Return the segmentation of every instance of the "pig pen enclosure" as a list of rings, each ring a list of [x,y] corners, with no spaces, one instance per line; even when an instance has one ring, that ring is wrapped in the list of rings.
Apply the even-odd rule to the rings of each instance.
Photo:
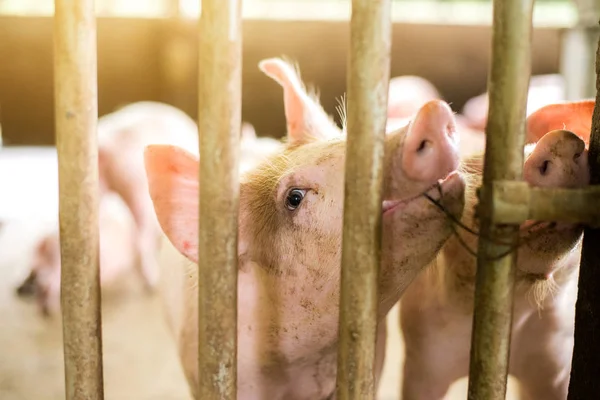
[[[477,190],[478,243],[476,280],[467,394],[470,400],[507,398],[515,285],[521,224],[531,221],[584,224],[575,319],[575,336],[567,399],[600,399],[600,383],[595,376],[600,368],[600,345],[595,338],[600,330],[599,266],[598,197],[600,134],[600,110],[595,104],[582,129],[567,116],[544,126],[544,132],[585,137],[585,149],[578,148],[575,159],[586,153],[589,166],[589,185],[529,185],[524,176],[524,147],[532,142],[526,122],[531,71],[550,74],[558,64],[565,80],[565,101],[579,101],[596,96],[599,2],[575,1],[576,17],[565,31],[543,27],[533,32],[534,0],[494,0],[491,37],[475,26],[453,36],[437,25],[404,25],[401,15],[417,4],[387,0],[359,0],[322,3],[318,13],[326,20],[341,3],[348,13],[339,21],[318,23],[303,21],[301,14],[261,25],[246,14],[276,14],[285,2],[222,0],[148,2],[162,18],[157,29],[152,20],[134,19],[126,23],[98,18],[99,28],[117,31],[112,43],[98,34],[94,0],[58,0],[46,4],[54,18],[0,16],[0,53],[4,62],[0,69],[0,122],[5,145],[0,151],[2,181],[12,178],[10,189],[34,197],[50,196],[44,187],[17,190],[18,180],[41,181],[17,172],[38,161],[42,169],[58,162],[58,175],[48,180],[58,185],[58,202],[46,200],[49,212],[59,210],[61,319],[34,326],[25,306],[12,300],[15,294],[4,265],[2,295],[4,321],[0,357],[0,398],[12,399],[190,398],[233,399],[244,394],[238,388],[238,269],[238,218],[240,207],[240,133],[242,120],[250,119],[259,132],[293,129],[287,109],[283,110],[280,91],[273,89],[272,99],[260,93],[265,83],[254,76],[259,59],[297,52],[301,69],[332,83],[321,94],[347,91],[345,180],[343,202],[339,326],[336,385],[327,394],[314,397],[344,399],[396,398],[401,379],[400,346],[389,342],[383,375],[377,383],[373,373],[377,350],[378,315],[385,177],[385,143],[390,76],[417,72],[428,61],[452,63],[447,40],[492,42],[489,59],[468,53],[467,62],[453,68],[469,69],[452,82],[450,73],[435,76],[436,84],[449,90],[470,84],[472,96],[488,82],[489,104],[481,186]],[[194,178],[200,182],[198,209],[198,278],[197,382],[183,371],[156,302],[116,300],[107,316],[100,286],[100,178],[97,136],[98,116],[121,104],[141,99],[166,101],[197,117],[199,160]],[[116,84],[99,55],[111,53],[132,51],[119,59],[121,69],[130,68],[129,81]],[[47,153],[38,157],[10,145],[50,144],[47,125],[55,122],[56,158]],[[34,201],[6,196],[0,206],[37,217]],[[105,396],[105,375],[113,385],[149,386],[147,391],[113,391]],[[438,9],[462,12],[468,8],[451,8],[452,2],[424,2],[423,14]],[[50,53],[54,68],[36,71],[34,54],[42,59]],[[1,239],[15,252],[23,251],[4,226]],[[53,51],[40,51],[40,41],[33,36],[52,36]],[[296,34],[307,42],[300,51],[285,48]],[[64,376],[55,371],[56,352],[64,349]],[[53,379],[64,377],[64,391],[49,386],[48,374]],[[117,41],[139,35],[134,50]],[[431,38],[408,46],[410,33]],[[442,55],[426,58],[423,42]],[[35,132],[27,139],[17,133],[25,126]],[[52,89],[54,116],[34,109],[50,109]],[[196,42],[196,22],[183,14],[200,15]],[[22,217],[0,209],[5,220]],[[14,34],[34,51],[19,48]],[[325,110],[333,109],[334,100],[323,100]],[[10,376],[35,370],[35,375],[21,377]],[[388,318],[388,324],[398,324],[398,314]],[[24,82],[39,72],[35,85]],[[164,46],[149,46],[165,36]],[[465,104],[464,92],[454,102]],[[107,323],[116,328],[112,332],[102,328]],[[307,0],[296,9],[309,9]],[[343,80],[347,57],[347,86]],[[107,347],[113,348],[111,356],[103,354]],[[24,392],[18,386],[38,387]],[[489,60],[489,76],[482,72]],[[328,28],[330,43],[322,37]],[[6,245],[0,254],[6,261]],[[393,385],[395,396],[385,389]]]

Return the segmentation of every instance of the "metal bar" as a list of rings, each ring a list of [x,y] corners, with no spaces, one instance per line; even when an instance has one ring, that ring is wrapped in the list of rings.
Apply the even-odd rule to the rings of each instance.
[[[498,245],[488,241],[479,241],[477,267],[468,393],[468,400],[499,400],[505,398],[512,322],[513,291],[516,257],[516,251],[498,260],[499,255],[508,251],[518,239],[518,225],[497,226],[491,223],[491,208],[493,204],[490,195],[493,182],[497,180],[522,180],[525,136],[525,119],[527,95],[531,68],[531,45],[533,0],[494,0],[491,66],[488,85],[489,89],[490,103],[486,135],[487,139],[484,163],[483,184],[480,200],[482,204],[481,221],[481,232],[501,240],[509,245]]]
[[[598,245],[600,241],[600,229],[585,228],[584,235],[578,285],[578,296],[576,304],[575,322],[574,345],[569,387],[568,400],[585,400],[595,398],[600,398],[600,382],[597,378],[597,373],[600,369],[600,343],[597,338],[600,331],[600,292],[597,287],[600,280],[600,249]],[[596,61],[596,104],[594,108],[592,119],[592,129],[588,157],[590,172],[591,184],[600,184],[600,41],[597,46]],[[597,207],[598,202],[593,203]]]
[[[239,191],[238,160],[241,119],[241,45],[242,39],[241,16],[241,0],[202,0],[199,27],[199,60],[198,113],[200,156],[199,255],[199,320],[199,394],[197,398],[204,400],[236,400],[237,387],[237,254]]]
[[[348,106],[343,233],[342,267],[340,297],[339,343],[336,398],[340,400],[353,399],[374,399],[374,381],[373,370],[377,324],[378,282],[381,248],[381,218],[384,144],[389,76],[390,71],[391,27],[391,0],[353,0],[352,5],[350,51],[348,69]]]
[[[576,189],[531,187],[524,181],[494,181],[493,186],[493,210],[491,218],[495,224],[521,224],[527,220],[544,221],[551,221],[584,224],[590,227],[600,227],[600,209],[598,205],[600,201],[600,184]]]
[[[66,399],[103,399],[103,376],[99,268],[98,192],[97,113],[97,62],[95,9],[93,0],[56,0],[54,22],[54,74],[56,139],[59,175],[59,214],[61,257],[61,297],[64,349]]]

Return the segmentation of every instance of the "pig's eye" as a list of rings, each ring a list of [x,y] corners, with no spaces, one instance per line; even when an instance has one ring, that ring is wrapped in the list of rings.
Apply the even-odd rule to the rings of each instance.
[[[547,172],[549,165],[550,161],[546,160],[545,160],[539,168],[541,175],[545,175]]]
[[[294,189],[289,192],[285,201],[286,208],[291,211],[295,210],[301,203],[304,197],[306,192],[305,190],[298,189]]]

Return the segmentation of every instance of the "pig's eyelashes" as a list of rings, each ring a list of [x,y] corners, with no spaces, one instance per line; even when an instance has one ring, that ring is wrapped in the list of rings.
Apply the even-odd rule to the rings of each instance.
[[[293,211],[299,207],[306,194],[306,190],[300,189],[291,189],[287,195],[285,201],[285,205],[288,210]]]

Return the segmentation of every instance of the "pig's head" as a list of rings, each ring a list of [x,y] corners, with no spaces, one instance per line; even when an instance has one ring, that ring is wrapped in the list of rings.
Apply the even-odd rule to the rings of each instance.
[[[533,187],[577,188],[589,184],[586,143],[589,142],[593,101],[587,102],[561,103],[546,106],[531,114],[526,120],[528,145],[525,146],[523,177]],[[521,245],[518,251],[517,266],[517,275],[519,286],[527,291],[531,290],[535,301],[540,307],[549,292],[575,269],[578,263],[578,251],[583,231],[582,226],[576,224],[527,221],[521,225]],[[473,215],[476,202],[475,188],[480,185],[483,166],[482,157],[478,155],[465,163],[470,167],[469,183],[466,196],[468,204],[463,219],[466,224],[478,227]],[[466,275],[474,276],[476,267],[476,259],[462,250],[462,245],[453,239],[445,250],[445,256],[456,263],[456,268],[462,268]],[[471,249],[476,249],[476,238],[464,232],[462,235]]]
[[[577,188],[589,185],[589,173],[587,147],[591,130],[591,119],[594,101],[550,104],[533,113],[527,120],[527,141],[531,143],[524,148],[526,158],[522,177],[531,185],[538,187]],[[567,264],[572,265],[570,257],[577,253],[573,251],[579,244],[583,231],[583,225],[564,223],[538,223],[532,229],[525,229],[525,236],[531,235],[531,239],[526,241],[519,253],[519,269],[529,277],[546,280]],[[527,221],[522,228],[526,228],[532,225],[534,221]]]
[[[287,63],[279,59],[268,59],[260,63],[260,69],[283,87],[287,125],[287,143],[284,149],[241,177],[239,223],[239,308],[238,337],[261,336],[259,356],[265,366],[292,363],[334,349],[337,339],[345,165],[345,139],[341,131],[331,120],[314,97],[307,93],[296,71]],[[450,223],[446,216],[425,197],[425,193],[440,200],[448,211],[455,215],[462,213],[464,182],[456,170],[459,161],[455,141],[455,126],[453,114],[447,104],[441,101],[432,101],[423,106],[408,126],[385,137],[382,263],[380,277],[380,317],[384,316],[412,280],[433,258],[451,233]],[[168,239],[186,257],[195,263],[198,259],[198,159],[178,147],[153,145],[146,148],[145,156],[150,192],[159,222]]]
[[[32,261],[30,273],[23,283],[17,288],[17,294],[22,297],[34,296],[39,307],[43,315],[47,316],[58,308],[60,299],[60,278],[61,270],[60,247],[58,236],[58,232],[52,232],[43,238],[36,247]]]

